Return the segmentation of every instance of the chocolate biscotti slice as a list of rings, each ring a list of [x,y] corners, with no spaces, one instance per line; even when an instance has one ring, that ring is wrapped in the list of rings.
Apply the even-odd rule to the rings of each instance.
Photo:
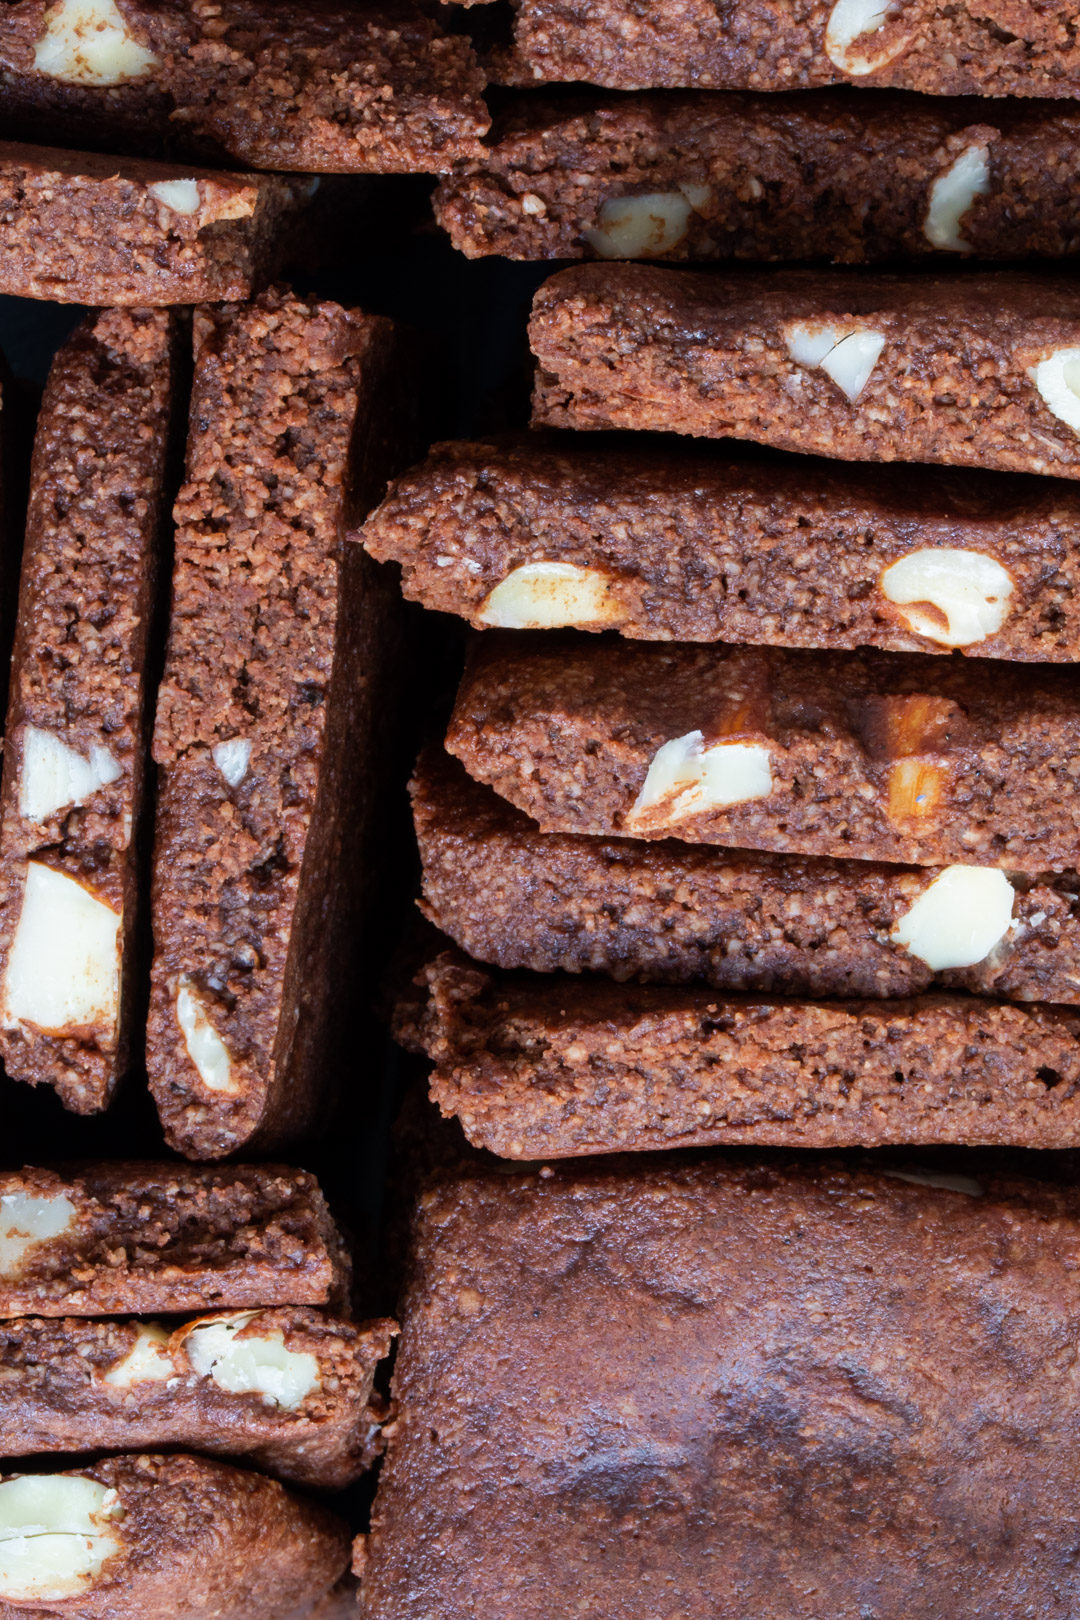
[[[337,1583],[350,1560],[350,1534],[344,1522],[322,1505],[300,1497],[258,1474],[183,1454],[125,1454],[70,1470],[8,1475],[0,1481],[0,1618],[79,1616],[79,1620],[219,1620],[292,1620]]]
[[[977,100],[928,100],[885,92],[860,99],[844,91],[755,96],[701,93],[519,98],[498,113],[484,150],[443,181],[434,197],[437,218],[468,257],[706,260],[818,259],[852,262],[970,253],[988,259],[1059,257],[1080,251],[1070,184],[1080,150],[1080,111],[1068,104],[1010,103],[989,107]]]
[[[210,1314],[175,1325],[149,1321],[26,1317],[0,1323],[0,1375],[5,1393],[0,1415],[0,1450],[5,1458],[60,1452],[119,1451],[163,1447],[189,1449],[241,1459],[294,1483],[321,1489],[341,1489],[357,1479],[378,1453],[381,1404],[371,1391],[377,1366],[390,1350],[394,1324],[386,1320],[357,1326],[307,1307]]]
[[[857,461],[920,461],[1080,477],[1080,288],[1074,278],[1017,271],[961,272],[948,277],[816,270],[698,273],[639,264],[573,266],[550,279],[536,294],[529,334],[539,365],[534,403],[535,423],[560,427],[657,429],[704,437],[732,437]]]
[[[176,330],[167,313],[107,310],[86,317],[53,361],[37,425],[8,706],[0,812],[0,1049],[9,1076],[54,1086],[66,1106],[84,1114],[105,1107],[127,1065],[138,1005],[141,958],[139,873],[149,723],[151,639],[156,613],[175,392],[178,380]]]
[[[349,1284],[348,1254],[315,1179],[307,1172],[270,1165],[211,1169],[179,1164],[117,1161],[58,1171],[33,1168],[0,1173],[0,1318],[18,1316],[56,1317],[172,1313],[342,1303]]]
[[[374,927],[366,910],[376,873],[383,775],[394,718],[399,603],[391,581],[345,535],[412,448],[411,439],[396,439],[415,391],[405,341],[389,321],[273,292],[251,305],[199,312],[186,481],[178,500],[171,622],[152,751],[159,767],[153,891],[154,952],[146,1054],[150,1083],[170,1144],[192,1157],[218,1157],[250,1144],[279,1143],[314,1122],[342,1038],[355,1063],[355,972]]]
[[[9,0],[0,10],[0,129],[5,135],[131,152],[140,157],[166,152],[269,169],[332,173],[439,172],[475,150],[490,121],[482,95],[484,77],[468,40],[445,32],[427,7],[404,0],[361,0],[348,6],[335,0],[221,0],[155,5],[152,0]]]
[[[470,956],[505,969],[602,974],[621,982],[705,984],[727,991],[816,996],[897,997],[947,987],[1023,1002],[1080,1003],[1080,875],[1027,876],[963,864],[939,870],[706,847],[684,843],[540,832],[532,820],[468,776],[458,763],[432,748],[418,762],[411,786],[414,822],[423,869],[423,914]]]
[[[475,627],[615,629],[630,638],[838,648],[868,647],[944,653],[959,649],[998,659],[1073,661],[1080,659],[1080,495],[1070,482],[927,468],[913,481],[907,469],[847,467],[813,459],[711,454],[639,440],[606,447],[525,438],[435,445],[421,465],[400,477],[364,526],[360,538],[373,557],[401,564],[403,591],[424,606],[464,617]]]
[[[435,1182],[419,1202],[394,1388],[399,1410],[377,1496],[363,1584],[366,1620],[460,1620],[463,1598],[487,1620],[544,1620],[570,1613],[596,1620],[745,1620],[748,1615],[824,1620],[937,1620],[983,1607],[988,1615],[1070,1620],[1080,1603],[1072,1524],[1059,1508],[1078,1487],[1071,1357],[1080,1324],[1074,1273],[1080,1244],[1080,1203],[1073,1187],[906,1169],[897,1176],[821,1163],[784,1164],[731,1155],[702,1161],[475,1171]]]

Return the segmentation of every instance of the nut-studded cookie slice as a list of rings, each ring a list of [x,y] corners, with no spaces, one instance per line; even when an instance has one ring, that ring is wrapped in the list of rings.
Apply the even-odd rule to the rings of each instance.
[[[534,404],[536,424],[567,427],[656,429],[706,437],[734,437],[848,460],[933,462],[1080,478],[1080,288],[1074,278],[1021,272],[961,272],[946,278],[845,271],[786,270],[708,274],[638,264],[576,266],[553,277],[536,294],[529,334],[539,365]]]
[[[1031,873],[1074,870],[1080,832],[1080,692],[1070,670],[971,659],[947,660],[914,654],[799,652],[784,649],[586,640],[568,632],[546,637],[502,631],[475,639],[447,736],[447,745],[469,771],[533,818],[545,832],[611,834],[944,867],[958,862]]]
[[[106,1105],[127,1063],[137,996],[138,865],[149,720],[148,663],[155,612],[176,371],[174,327],[166,313],[108,310],[87,317],[53,362],[37,427],[8,709],[0,816],[0,1047],[9,1076],[53,1085],[67,1107],[88,1113]]]

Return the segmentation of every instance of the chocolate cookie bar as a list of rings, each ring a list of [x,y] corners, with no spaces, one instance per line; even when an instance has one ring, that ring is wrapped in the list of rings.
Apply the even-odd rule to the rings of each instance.
[[[704,93],[520,98],[499,114],[481,156],[464,162],[435,192],[435,216],[469,257],[713,260],[822,259],[854,263],[952,253],[997,260],[1070,255],[1080,250],[1070,183],[1080,151],[1080,110],[1069,104],[1011,103],[989,109],[980,100],[929,101],[887,92],[859,99],[844,91],[770,96]]]
[[[40,1168],[0,1173],[0,1317],[35,1316],[53,1317],[172,1313],[341,1303],[348,1287],[349,1259],[315,1179],[305,1172],[276,1166],[236,1166],[216,1170],[173,1163],[108,1162],[57,1172]]]
[[[823,461],[712,454],[641,441],[603,448],[527,439],[437,444],[423,463],[397,480],[359,535],[373,557],[401,564],[403,591],[429,608],[460,615],[476,627],[616,629],[630,638],[937,652],[966,650],[997,659],[1068,662],[1080,659],[1080,496],[1069,482],[926,468],[916,482],[900,467],[851,468]]]
[[[772,1001],[669,986],[627,986],[605,981],[502,974],[444,954],[426,969],[429,1002],[416,1021],[406,1008],[400,1032],[432,1057],[431,1095],[446,1117],[457,1117],[469,1141],[504,1157],[534,1159],[677,1147],[740,1144],[814,1148],[899,1143],[991,1144],[1044,1149],[1080,1146],[1080,1011],[1037,1005],[1020,1006],[960,996],[937,995],[898,1000]]]
[[[447,736],[447,747],[471,773],[536,820],[543,831],[631,836],[935,866],[963,863],[1026,872],[1075,869],[1080,831],[1080,691],[1068,670],[876,652],[846,653],[592,641],[566,633],[540,638],[524,633],[502,632],[475,639]]]
[[[54,359],[38,420],[8,707],[0,813],[0,1050],[10,1077],[54,1086],[66,1106],[84,1114],[105,1107],[128,1062],[141,962],[139,860],[149,723],[148,665],[157,594],[177,360],[175,328],[166,313],[108,310],[86,317]]]
[[[246,298],[272,265],[283,215],[301,196],[303,184],[274,176],[242,175],[0,142],[0,224],[5,249],[0,261],[0,293],[63,302],[146,307]]]
[[[394,1324],[384,1320],[358,1327],[310,1308],[279,1308],[207,1315],[177,1325],[134,1320],[51,1319],[28,1317],[0,1323],[0,1370],[5,1396],[0,1418],[0,1448],[6,1458],[58,1452],[180,1447],[242,1459],[292,1482],[322,1489],[341,1489],[357,1478],[378,1454],[381,1404],[371,1391],[378,1362],[389,1353]]]
[[[1080,1325],[1075,1276],[1080,1210],[1074,1188],[904,1169],[900,1175],[730,1156],[693,1163],[545,1167],[540,1173],[479,1171],[435,1183],[420,1201],[395,1387],[399,1411],[380,1484],[362,1587],[367,1620],[454,1620],[471,1609],[489,1620],[546,1620],[558,1613],[598,1620],[744,1620],[749,1614],[815,1620],[932,1620],[982,1607],[987,1615],[1071,1620],[1080,1601],[1072,1525],[1059,1507],[1076,1492],[1075,1406],[1068,1372]]]
[[[921,461],[1080,477],[1080,290],[1074,278],[1025,272],[959,272],[947,278],[862,272],[795,270],[714,274],[615,264],[575,266],[550,279],[536,294],[529,336],[539,363],[534,406],[536,424],[580,428],[648,428],[706,437],[733,437],[858,461]]]
[[[602,974],[621,982],[684,984],[702,982],[726,991],[816,996],[892,997],[914,995],[935,988],[964,989],[1009,1000],[1080,1004],[1080,875],[1027,876],[963,864],[938,870],[694,846],[670,838],[659,842],[540,832],[530,819],[473,779],[441,751],[430,750],[419,760],[411,786],[414,821],[423,868],[423,913],[470,956],[505,969]]]
[[[680,87],[777,91],[846,83],[907,89],[942,95],[1074,97],[1080,94],[1080,50],[1067,13],[1047,0],[1014,5],[1010,0],[965,0],[959,7],[936,0],[904,0],[886,7],[877,0],[811,0],[797,7],[788,0],[761,0],[753,6],[718,7],[712,0],[681,0],[680,5],[646,8],[626,0],[514,0],[514,47],[493,53],[492,77],[508,83],[587,81],[617,89]]]
[[[0,129],[8,136],[127,151],[141,157],[165,152],[258,168],[332,173],[439,172],[473,151],[490,122],[482,97],[483,75],[467,39],[446,34],[423,6],[394,0],[343,5],[333,0],[308,0],[299,8],[280,0],[232,0],[155,4],[146,0],[8,0],[0,12]]]
[[[29,1612],[38,1617],[80,1616],[80,1620],[253,1620],[292,1620],[338,1581],[349,1560],[350,1538],[346,1525],[323,1506],[294,1495],[260,1475],[194,1456],[127,1454],[59,1473],[9,1474],[0,1483],[0,1618],[18,1620]]]
[[[153,892],[154,948],[147,1050],[150,1082],[170,1144],[192,1157],[218,1157],[247,1145],[280,1142],[312,1123],[334,1056],[334,1034],[350,1016],[350,970],[368,923],[361,910],[372,867],[382,767],[380,738],[393,710],[393,660],[398,604],[391,582],[343,534],[397,465],[394,432],[399,394],[412,389],[401,341],[390,321],[274,293],[248,306],[199,312],[187,478],[178,500],[171,628],[154,734],[154,756],[160,768]]]

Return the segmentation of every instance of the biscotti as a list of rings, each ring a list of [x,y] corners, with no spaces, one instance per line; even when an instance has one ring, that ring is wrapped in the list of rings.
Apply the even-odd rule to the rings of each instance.
[[[1074,278],[1017,271],[957,273],[947,278],[863,272],[792,270],[697,273],[639,264],[573,266],[550,279],[536,294],[529,334],[539,365],[534,402],[534,423],[559,427],[656,429],[704,437],[734,437],[851,460],[933,462],[1080,478],[1080,290]]]
[[[440,750],[422,755],[411,784],[414,821],[423,869],[423,911],[427,918],[473,958],[505,969],[602,974],[621,982],[707,984],[724,991],[858,997],[912,996],[934,988],[963,989],[1019,1002],[1080,1003],[1080,875],[1026,877],[968,865],[936,870],[695,846],[671,838],[658,842],[540,832],[529,818],[477,782]]]
[[[475,638],[447,735],[447,746],[475,776],[536,820],[543,831],[632,836],[933,866],[963,863],[1030,873],[1075,869],[1080,828],[1080,692],[1070,671],[972,659],[948,660],[912,654],[798,652],[784,649],[671,645],[499,632]]]
[[[312,172],[439,172],[473,151],[490,122],[482,97],[483,76],[467,39],[446,34],[424,7],[405,0],[343,6],[332,0],[307,0],[301,9],[277,0],[245,0],[160,6],[145,0],[11,0],[0,10],[0,128],[6,136],[131,152],[140,157],[168,153],[263,168]]]
[[[0,1316],[92,1316],[232,1310],[278,1306],[341,1304],[348,1288],[349,1258],[314,1177],[305,1172],[273,1166],[234,1166],[227,1169],[116,1161],[61,1171],[30,1169],[0,1173]]]
[[[683,0],[679,5],[648,8],[620,0],[514,0],[514,47],[493,52],[492,76],[508,83],[587,81],[617,89],[680,87],[780,91],[843,83],[917,90],[937,95],[1022,96],[1077,96],[1080,92],[1080,53],[1068,13],[1048,0],[947,5],[940,0],[904,0],[896,6],[882,6],[878,0],[813,0],[797,7],[788,0],[763,0],[751,7],[717,7],[713,0]]]
[[[176,332],[166,313],[108,310],[87,317],[55,357],[38,420],[8,707],[0,813],[0,1050],[10,1077],[54,1086],[66,1106],[82,1113],[104,1108],[127,1065],[145,965],[141,958],[139,873],[149,721],[151,639],[155,618],[174,398],[178,377]]]
[[[393,1324],[384,1320],[359,1327],[307,1307],[209,1314],[176,1325],[130,1320],[21,1318],[0,1324],[0,1373],[5,1395],[0,1417],[0,1453],[7,1459],[46,1453],[167,1448],[193,1449],[243,1460],[291,1482],[321,1489],[341,1489],[356,1479],[377,1455],[380,1407],[371,1395],[375,1370],[390,1348]]]
[[[637,440],[602,449],[556,441],[511,440],[437,444],[423,464],[402,476],[365,524],[360,537],[373,557],[400,563],[404,593],[429,608],[460,615],[476,627],[616,629],[631,638],[839,648],[868,647],[944,653],[957,648],[997,659],[1080,660],[1080,494],[1066,481],[924,469],[916,482],[900,467],[850,468],[815,459],[715,454]]]
[[[988,260],[1070,255],[1080,250],[1070,183],[1080,152],[1080,111],[1061,104],[929,101],[886,93],[861,99],[843,91],[756,97],[710,93],[519,98],[498,114],[483,153],[443,180],[434,197],[436,216],[458,248],[471,257],[498,254],[515,259],[590,258],[687,260],[774,259],[862,262],[967,252]]]
[[[303,183],[275,176],[242,175],[0,142],[0,225],[5,249],[0,260],[0,293],[62,302],[146,307],[247,298],[274,263],[279,232],[290,209],[301,200]]]
[[[345,1523],[323,1506],[295,1495],[260,1475],[190,1455],[126,1454],[70,1470],[8,1475],[0,1481],[0,1618],[23,1620],[28,1612],[42,1620],[78,1615],[83,1620],[240,1620],[295,1620],[319,1594],[331,1590],[349,1564],[350,1536]]]
[[[354,1014],[352,968],[369,925],[362,908],[373,878],[383,764],[379,740],[393,716],[397,603],[390,581],[343,535],[398,463],[394,431],[399,393],[411,390],[405,351],[390,321],[274,292],[251,305],[199,312],[186,482],[178,499],[171,621],[152,749],[160,771],[153,886],[154,953],[146,1053],[150,1084],[171,1146],[203,1159],[285,1140],[315,1121],[335,1059],[335,1035]]]

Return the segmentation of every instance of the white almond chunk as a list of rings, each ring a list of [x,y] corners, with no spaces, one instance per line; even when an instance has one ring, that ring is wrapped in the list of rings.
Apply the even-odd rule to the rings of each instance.
[[[805,322],[792,322],[784,330],[785,342],[790,356],[799,364],[811,369],[818,367],[827,355],[837,344],[845,334],[842,328],[830,324]]]
[[[91,1030],[108,1039],[116,1032],[120,994],[120,915],[75,879],[40,862],[28,861],[22,904],[3,984],[3,1027],[12,1029],[24,1024],[54,1034]]]
[[[15,1276],[28,1253],[39,1245],[57,1239],[69,1230],[76,1216],[76,1207],[65,1194],[38,1195],[22,1191],[0,1196],[0,1276]]]
[[[239,1088],[232,1075],[231,1059],[226,1045],[212,1024],[205,1008],[193,991],[190,980],[185,978],[180,981],[176,1004],[177,1019],[183,1033],[188,1054],[204,1083],[210,1090],[234,1095]]]
[[[176,180],[157,182],[148,186],[149,194],[172,211],[179,214],[189,216],[197,213],[200,205],[200,194],[197,182],[193,179]]]
[[[35,45],[34,64],[37,71],[62,81],[89,85],[108,86],[143,77],[158,64],[158,58],[132,35],[123,16],[114,0],[62,0],[49,14],[45,32]]]
[[[117,1492],[94,1480],[78,1475],[20,1475],[0,1483],[0,1597],[15,1603],[59,1601],[86,1593],[108,1560],[122,1552],[122,1542],[115,1523],[124,1516]]]
[[[661,256],[674,250],[685,240],[693,207],[688,197],[680,190],[607,199],[600,208],[596,228],[584,231],[585,240],[601,257],[609,259],[633,259]]]
[[[760,744],[724,740],[706,747],[700,729],[663,744],[652,759],[644,784],[627,819],[628,829],[646,822],[674,823],[689,816],[766,797],[772,792],[770,749]],[[654,813],[661,805],[665,813],[659,819]]]
[[[313,1354],[287,1350],[281,1331],[276,1328],[265,1334],[236,1337],[260,1313],[247,1312],[207,1319],[184,1335],[183,1347],[193,1371],[199,1376],[208,1377],[223,1390],[235,1394],[258,1393],[269,1403],[285,1410],[295,1410],[320,1384],[318,1360]]]
[[[139,1384],[150,1382],[164,1382],[176,1376],[176,1366],[168,1352],[170,1336],[160,1325],[152,1323],[142,1324],[137,1326],[136,1339],[130,1350],[104,1374],[104,1383],[120,1389],[127,1389]]]
[[[964,150],[946,171],[937,177],[930,186],[928,208],[924,224],[924,234],[932,246],[943,250],[964,253],[971,251],[971,246],[961,236],[961,223],[976,197],[988,195],[991,189],[990,177],[989,148],[985,145],[974,145]]]
[[[825,52],[831,62],[842,71],[856,77],[870,74],[885,65],[906,48],[908,38],[902,38],[873,54],[866,54],[865,45],[862,50],[855,49],[856,44],[877,32],[898,10],[895,0],[837,0],[831,11],[825,31]]]
[[[1076,432],[1080,434],[1080,346],[1073,346],[1056,351],[1029,371],[1039,393],[1050,410]]]
[[[626,615],[612,594],[610,576],[599,570],[573,564],[541,561],[522,565],[516,568],[487,595],[477,617],[485,625],[502,628],[533,629],[620,623]]]
[[[882,573],[879,586],[887,600],[906,609],[900,616],[911,630],[945,646],[956,647],[974,644],[998,632],[1009,614],[1013,587],[1011,576],[996,560],[973,550],[950,548],[922,548],[898,560]],[[925,611],[927,605],[937,613]]]
[[[981,1197],[984,1193],[983,1186],[977,1180],[960,1174],[932,1171],[902,1171],[889,1169],[884,1171],[885,1175],[908,1183],[946,1190],[974,1197]]]
[[[230,787],[237,787],[248,771],[252,749],[251,740],[232,738],[215,745],[211,752],[213,761]]]
[[[96,791],[120,778],[123,769],[107,749],[94,745],[88,759],[50,732],[28,724],[22,733],[22,758],[19,779],[19,814],[25,819],[40,823],[62,808],[73,805],[83,805]]]
[[[811,369],[820,368],[838,385],[853,404],[859,397],[881,354],[885,341],[884,335],[871,330],[848,330],[831,323],[807,322],[792,322],[784,330],[785,343],[791,357],[798,364]]]
[[[1006,875],[998,869],[953,865],[938,874],[900,920],[890,937],[935,972],[971,966],[982,962],[1005,937],[1011,926],[1014,891]]]

